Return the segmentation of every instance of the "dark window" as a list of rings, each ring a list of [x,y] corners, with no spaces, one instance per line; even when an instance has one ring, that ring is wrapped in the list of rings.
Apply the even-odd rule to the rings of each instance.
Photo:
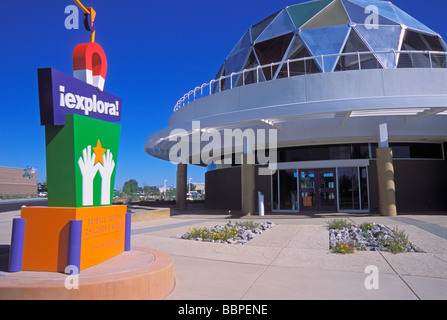
[[[297,200],[297,170],[279,170],[279,191],[280,195],[279,208],[281,210],[293,210],[293,211],[298,209]]]
[[[369,144],[343,144],[341,145],[331,145],[311,146],[287,148],[279,149],[279,155],[278,153],[279,162],[309,161],[330,160],[359,159],[369,159]]]
[[[444,68],[446,65],[446,56],[443,54],[436,54],[436,53],[429,55],[428,53],[420,52],[410,52],[408,53],[401,53],[399,61],[398,68],[429,68],[427,67]],[[407,30],[404,39],[402,46],[402,50],[407,51],[415,50],[418,51],[445,51],[441,38],[437,36],[432,36]]]
[[[364,54],[341,55],[339,59],[335,68],[335,71],[355,70],[362,69],[371,69],[382,68],[378,61],[373,54]],[[342,53],[347,53],[366,52],[370,51],[366,45],[357,34],[354,29],[352,29]],[[360,58],[360,64],[359,61],[359,56]]]
[[[294,34],[287,34],[282,36],[272,39],[258,43],[254,46],[260,65],[266,65],[271,63],[275,63],[282,60],[290,44]],[[270,67],[266,67],[262,69],[266,80],[271,80],[275,74],[279,65],[275,65]]]
[[[368,187],[367,168],[365,167],[361,167],[359,168],[360,174],[360,179],[361,199],[361,206],[362,210],[368,210],[369,208],[369,202]]]
[[[307,60],[297,61],[293,62],[289,62],[289,67],[287,67],[287,63],[284,64],[277,78],[283,78],[288,77],[289,72],[291,77],[299,75],[315,73],[321,72],[319,68],[313,59],[309,59]],[[295,37],[289,49],[289,52],[285,60],[292,60],[299,59],[311,56],[301,40],[297,35]]]
[[[309,161],[332,160],[367,159],[376,159],[376,150],[379,145],[375,143],[369,144],[366,143],[360,144],[321,145],[317,146],[291,147],[289,148],[282,148],[278,150],[278,162]],[[432,143],[390,143],[393,153],[393,159],[444,159],[442,144]],[[368,152],[371,147],[371,158]]]
[[[352,168],[338,168],[338,183],[339,205],[339,210],[360,210],[359,187],[358,170],[357,166]]]
[[[259,81],[263,81],[262,75],[258,74],[257,75],[258,70],[254,70],[252,71],[246,72],[241,75],[239,82],[237,85],[240,85],[240,83],[245,84],[257,83],[259,78]],[[248,60],[246,64],[243,69],[245,70],[247,69],[251,69],[257,67],[258,65],[256,58],[253,52],[250,55]]]
[[[390,143],[390,146],[393,152],[393,159],[438,159],[443,160],[443,152],[441,144],[429,143]],[[376,158],[376,152],[377,144],[372,144],[371,147],[372,154],[372,158]]]

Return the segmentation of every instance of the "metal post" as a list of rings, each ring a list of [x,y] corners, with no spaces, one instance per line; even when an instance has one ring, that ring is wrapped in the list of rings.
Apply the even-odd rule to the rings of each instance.
[[[288,78],[290,78],[290,65],[289,61],[290,61],[288,58],[287,63],[287,70]]]
[[[362,70],[361,67],[361,63],[360,54],[361,53],[357,52],[358,62],[359,69],[357,70]]]
[[[24,246],[25,224],[26,220],[21,218],[14,218],[13,221],[13,225],[11,239],[11,246],[10,251],[8,271],[11,272],[18,272],[22,271],[23,250]]]
[[[67,262],[67,266],[73,266],[77,267],[77,271],[80,272],[81,254],[81,250],[82,228],[82,220],[70,220],[69,229],[68,257]],[[76,269],[74,271],[72,268],[73,274]]]
[[[131,247],[131,213],[126,213],[125,220],[125,251],[130,251]]]
[[[258,210],[259,216],[264,216],[264,195],[260,192],[258,190]]]
[[[397,59],[397,55],[395,51],[396,50],[392,50],[392,51],[394,55],[394,68],[397,68],[398,63]]]
[[[179,163],[177,166],[177,194],[176,205],[176,209],[180,211],[185,211],[187,208],[186,204],[186,200],[187,172],[187,164]]]

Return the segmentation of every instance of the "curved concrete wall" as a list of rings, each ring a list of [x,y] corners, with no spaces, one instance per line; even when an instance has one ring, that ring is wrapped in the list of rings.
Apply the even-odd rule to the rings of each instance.
[[[349,117],[349,111],[406,108],[447,108],[447,69],[375,69],[313,74],[288,78],[248,85],[221,92],[195,101],[172,114],[169,120],[169,126],[155,133],[148,138],[146,144],[147,152],[156,157],[167,160],[170,146],[174,145],[166,139],[174,129],[191,130],[191,121],[200,121],[201,127],[227,128],[236,127],[241,129],[250,128],[260,128],[269,129],[268,125],[261,123],[260,119],[278,119],[278,146],[283,147],[300,145],[363,142],[376,142],[379,123],[388,123],[390,141],[407,141],[442,142],[447,141],[447,116],[434,115],[413,122],[408,116]]]
[[[300,115],[335,111],[356,110],[376,108],[419,107],[434,107],[447,106],[447,69],[385,69],[363,70],[324,73],[305,75],[248,85],[221,92],[192,102],[171,115],[168,126],[177,125],[195,120],[200,120],[207,124],[214,125],[237,121],[247,121],[256,119],[295,115]]]

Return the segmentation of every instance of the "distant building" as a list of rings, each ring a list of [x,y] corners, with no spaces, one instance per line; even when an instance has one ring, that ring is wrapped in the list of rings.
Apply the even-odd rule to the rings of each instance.
[[[193,184],[195,187],[195,191],[200,194],[203,195],[205,194],[205,183],[193,183]]]
[[[38,174],[37,169],[31,168],[22,169],[18,168],[0,167],[0,198],[5,195],[35,195],[37,192],[37,180]]]

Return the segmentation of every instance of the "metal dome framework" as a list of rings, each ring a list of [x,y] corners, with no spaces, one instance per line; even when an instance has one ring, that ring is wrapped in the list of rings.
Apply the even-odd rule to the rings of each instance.
[[[429,58],[420,55],[400,54],[396,56],[392,52],[409,51],[447,51],[446,44],[440,35],[389,2],[377,0],[317,0],[284,8],[249,28],[228,56],[216,76],[217,79],[248,69],[273,63],[283,62],[270,68],[263,67],[260,81],[266,81],[286,77],[285,61],[294,59],[327,55],[335,55],[324,60],[324,66],[321,59],[309,59],[306,64],[291,65],[291,76],[305,73],[305,68],[307,73],[328,72],[349,70],[356,67],[360,63],[362,69],[384,68],[388,69],[412,66],[418,63],[423,64]],[[233,86],[255,82],[255,75],[252,71],[243,78],[239,76],[234,81]],[[343,56],[343,53],[368,51],[372,54],[363,54],[360,62],[355,55]],[[446,67],[445,55],[433,61],[437,67]],[[224,82],[219,87],[215,86],[214,91],[228,89],[228,84]],[[371,14],[376,14],[377,19],[373,22]]]
[[[249,28],[227,57],[213,80],[198,87],[184,95],[175,106],[174,112],[197,97],[196,92],[200,89],[200,97],[204,96],[204,87],[209,86],[209,95],[243,85],[306,74],[366,69],[418,68],[422,67],[439,68],[447,68],[447,45],[441,36],[391,3],[380,0],[315,0],[284,8]]]

